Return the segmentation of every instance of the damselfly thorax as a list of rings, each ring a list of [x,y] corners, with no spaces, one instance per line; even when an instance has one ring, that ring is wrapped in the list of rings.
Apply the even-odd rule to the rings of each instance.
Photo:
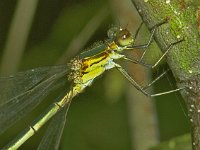
[[[69,66],[71,70],[71,71],[68,77],[70,81],[71,80],[76,84],[85,84],[85,86],[91,84],[93,80],[105,72],[105,71],[113,68],[116,67],[116,63],[113,61],[119,59],[124,57],[125,56],[121,53],[127,48],[125,47],[129,46],[133,44],[133,39],[130,33],[127,29],[121,29],[121,27],[119,31],[114,34],[116,34],[114,39],[110,39],[103,42],[100,42],[100,45],[95,44],[95,47],[90,50],[84,52],[70,61]],[[125,42],[123,44],[123,41],[127,41]]]

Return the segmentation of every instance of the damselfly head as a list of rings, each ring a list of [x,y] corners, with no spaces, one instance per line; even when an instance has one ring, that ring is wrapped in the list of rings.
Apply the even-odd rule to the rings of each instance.
[[[120,31],[116,34],[115,41],[118,45],[119,46],[124,47],[129,46],[134,44],[134,40],[133,37],[130,32],[126,29],[120,29]]]
[[[134,44],[134,39],[132,35],[128,29],[124,29],[117,27],[113,27],[109,29],[107,33],[108,34],[108,38],[115,41],[115,42],[118,46],[123,47],[130,46]]]

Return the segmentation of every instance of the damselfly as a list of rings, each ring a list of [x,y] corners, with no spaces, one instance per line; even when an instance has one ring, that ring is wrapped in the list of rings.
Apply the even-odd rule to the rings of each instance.
[[[121,67],[122,66],[115,61],[118,60],[124,60],[129,61],[133,63],[137,63],[152,68],[156,66],[167,53],[173,45],[178,43],[171,44],[163,55],[155,64],[151,66],[144,63],[140,60],[138,61],[127,57],[124,52],[127,50],[131,50],[134,48],[145,48],[149,46],[153,38],[153,36],[157,26],[152,29],[152,33],[147,44],[143,45],[135,46],[134,43],[135,38],[127,29],[123,29],[118,27],[113,27],[108,30],[108,39],[95,45],[92,49],[84,52],[77,56],[68,63],[68,65],[63,65],[51,67],[38,68],[18,73],[12,76],[8,77],[4,77],[0,78],[0,119],[1,117],[0,126],[0,134],[4,132],[8,128],[38,105],[44,97],[60,83],[59,78],[67,78],[72,84],[71,89],[60,99],[54,103],[42,114],[26,129],[7,145],[3,149],[16,149],[21,146],[24,142],[32,136],[51,118],[58,112],[63,109],[67,110],[69,106],[72,99],[77,95],[83,91],[86,87],[91,86],[94,80],[101,75],[107,70],[115,68],[137,89],[147,96],[156,96],[173,92],[180,90],[178,89],[166,92],[151,95],[144,90],[164,75],[164,73],[147,86],[145,89],[138,84],[127,72],[126,70]],[[24,85],[22,86],[17,86],[12,90],[8,90],[13,84]],[[32,109],[26,109],[27,107]]]

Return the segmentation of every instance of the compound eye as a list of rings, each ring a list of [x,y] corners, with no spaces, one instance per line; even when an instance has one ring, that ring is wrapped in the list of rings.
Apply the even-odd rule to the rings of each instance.
[[[120,46],[128,46],[133,44],[134,40],[131,34],[127,29],[122,29],[124,30],[119,30],[121,31],[117,34],[116,39],[116,43]]]
[[[107,35],[109,39],[114,39],[115,38],[117,33],[119,29],[118,27],[113,27],[111,28],[107,31]]]

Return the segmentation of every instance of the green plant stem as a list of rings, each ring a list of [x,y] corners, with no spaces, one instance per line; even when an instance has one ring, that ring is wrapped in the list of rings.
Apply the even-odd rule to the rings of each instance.
[[[184,99],[188,109],[188,114],[190,119],[192,132],[192,144],[193,150],[199,150],[200,148],[200,85],[199,75],[200,71],[200,39],[198,31],[197,19],[195,15],[196,11],[195,5],[191,2],[193,1],[175,0],[132,0],[143,20],[149,29],[155,25],[166,20],[168,22],[159,27],[154,37],[160,49],[164,52],[167,47],[171,44],[178,41],[183,39],[184,41],[178,44],[173,46],[170,51],[167,55],[167,62],[172,71],[177,82],[178,87],[185,87],[185,89],[181,91],[181,93]]]

